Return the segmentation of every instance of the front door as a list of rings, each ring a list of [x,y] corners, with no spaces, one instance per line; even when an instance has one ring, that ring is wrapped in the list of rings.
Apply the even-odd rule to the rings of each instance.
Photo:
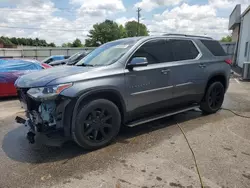
[[[172,98],[173,86],[170,80],[171,68],[168,63],[170,60],[170,52],[169,55],[166,51],[166,43],[165,39],[155,39],[147,42],[143,45],[135,52],[131,58],[136,57],[145,57],[148,61],[148,65],[143,67],[136,67],[131,70],[126,69],[125,74],[128,105],[128,111],[132,112],[137,111],[141,113],[148,112],[156,110],[164,105],[164,101],[166,101]]]

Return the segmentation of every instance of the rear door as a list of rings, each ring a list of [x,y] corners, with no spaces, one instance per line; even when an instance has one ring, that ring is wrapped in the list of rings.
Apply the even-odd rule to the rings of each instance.
[[[172,65],[171,72],[171,77],[170,82],[174,85],[174,90],[173,97],[179,99],[176,103],[183,103],[191,101],[200,100],[199,98],[202,96],[203,91],[203,87],[205,83],[204,71],[205,65],[201,64],[199,60],[202,55],[199,49],[196,44],[192,40],[186,39],[170,39],[171,47],[174,59],[174,61],[170,64]]]
[[[170,79],[171,68],[168,62],[172,62],[172,55],[170,50],[166,43],[166,39],[155,39],[147,42],[140,47],[132,56],[130,60],[134,57],[146,57],[148,61],[148,65],[143,67],[136,67],[132,70],[126,69],[125,72],[126,85],[128,104],[128,111],[132,111],[137,110],[141,112],[149,111],[153,111],[167,105],[163,102],[172,98],[173,86],[169,79]]]

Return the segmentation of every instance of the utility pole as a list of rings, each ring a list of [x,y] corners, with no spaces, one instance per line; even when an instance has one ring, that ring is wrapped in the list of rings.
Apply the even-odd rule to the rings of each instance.
[[[137,10],[137,36],[139,36],[140,30],[140,20],[141,14],[140,13],[142,9],[138,7]]]

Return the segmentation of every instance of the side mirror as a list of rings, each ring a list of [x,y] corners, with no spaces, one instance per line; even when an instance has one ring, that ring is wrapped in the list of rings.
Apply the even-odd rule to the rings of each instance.
[[[147,58],[143,57],[135,57],[133,58],[132,58],[130,62],[127,64],[127,68],[132,69],[135,67],[147,66],[148,64]]]

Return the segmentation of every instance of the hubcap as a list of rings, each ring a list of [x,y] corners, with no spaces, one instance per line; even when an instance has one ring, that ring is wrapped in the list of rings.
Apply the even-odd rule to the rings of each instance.
[[[83,133],[84,137],[91,141],[96,142],[100,142],[105,140],[108,139],[112,130],[112,117],[110,113],[106,109],[98,108],[89,113],[83,123]]]
[[[217,87],[215,86],[211,91],[209,95],[209,98],[208,99],[209,105],[212,109],[216,109],[220,107],[223,99],[223,90],[222,88],[217,86]]]

